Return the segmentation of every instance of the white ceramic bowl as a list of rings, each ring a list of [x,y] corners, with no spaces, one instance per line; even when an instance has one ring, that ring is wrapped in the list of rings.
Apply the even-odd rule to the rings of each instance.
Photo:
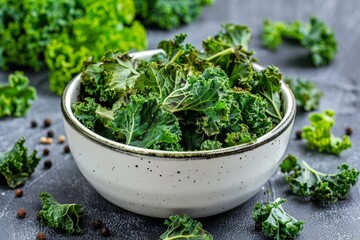
[[[290,90],[285,84],[281,86],[284,116],[282,121],[273,129],[255,142],[216,150],[184,152],[174,152],[145,149],[131,146],[109,140],[91,131],[82,125],[74,116],[71,110],[71,104],[77,101],[80,88],[80,75],[77,75],[68,85],[63,94],[61,105],[65,129],[71,151],[77,165],[83,175],[94,188],[105,198],[116,205],[127,210],[144,215],[164,218],[172,214],[186,213],[192,217],[203,217],[217,214],[231,209],[243,203],[256,194],[276,170],[285,151],[288,143],[295,116],[296,109],[294,96]],[[141,58],[151,56],[155,52],[136,53],[134,57]],[[262,69],[259,65],[255,65],[256,70]]]

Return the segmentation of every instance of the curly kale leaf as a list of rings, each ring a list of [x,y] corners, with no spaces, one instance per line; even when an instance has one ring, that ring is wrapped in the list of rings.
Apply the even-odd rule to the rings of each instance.
[[[243,49],[247,51],[249,47],[249,43],[251,38],[251,33],[250,29],[246,26],[242,25],[230,24],[222,24],[222,30],[214,36],[207,39],[203,41],[203,46],[204,50],[208,53],[215,53],[228,48],[233,47],[237,47],[241,45]]]
[[[277,198],[274,202],[256,203],[255,209],[252,213],[252,217],[255,222],[255,225],[261,227],[262,231],[272,239],[277,240],[295,239],[304,228],[304,221],[299,221],[284,211],[281,204],[283,204],[286,200],[282,198]]]
[[[126,140],[125,143],[129,145],[146,148],[158,148],[157,145],[166,144],[175,144],[179,142],[181,134],[178,121],[174,114],[167,111],[158,104],[156,97],[146,98],[140,95],[131,95],[129,104],[121,107],[116,110],[114,114],[114,122],[113,120],[114,127],[113,131],[124,135]]]
[[[212,4],[213,0],[186,0],[180,1],[156,0],[135,0],[136,11],[137,16],[144,24],[146,26],[169,30],[178,27],[183,24],[189,24],[197,19],[201,15],[203,7]]]
[[[53,38],[47,46],[45,53],[45,60],[50,72],[50,89],[57,94],[61,94],[66,85],[82,68],[82,62],[91,57],[96,61],[99,61],[105,51],[113,49],[117,49],[124,52],[135,49],[141,50],[146,48],[146,36],[144,27],[137,21],[133,21],[135,13],[134,4],[132,0],[121,1],[121,3],[117,0],[106,0],[101,2],[92,0],[90,1],[79,1],[79,7],[84,13],[81,17],[74,20],[71,26],[62,32],[61,36],[57,38]]]
[[[167,110],[173,113],[185,111],[194,111],[203,114],[199,122],[199,123],[206,134],[209,136],[219,133],[219,127],[225,124],[228,119],[229,105],[229,99],[228,94],[229,88],[227,75],[219,68],[207,68],[201,76],[190,76],[187,80],[187,82],[184,87],[179,88],[169,94],[163,101],[162,106]]]
[[[333,29],[324,22],[319,20],[315,17],[311,17],[310,21],[306,27],[305,38],[301,41],[302,45],[306,47],[310,51],[313,64],[316,66],[325,65],[332,61],[334,57],[337,52],[337,41],[335,37],[335,33]]]
[[[87,128],[91,130],[93,130],[95,125],[96,119],[96,110],[98,106],[98,105],[93,98],[86,97],[82,102],[77,102],[72,104],[72,110],[75,117]]]
[[[310,196],[314,201],[325,202],[336,202],[344,199],[349,195],[351,187],[355,185],[358,179],[360,173],[355,169],[349,169],[348,164],[342,164],[338,166],[338,172],[334,174],[327,174],[317,171],[312,168],[304,161],[298,162],[295,156],[290,155],[284,159],[280,167],[282,172],[285,173],[285,180],[289,183],[292,194],[303,196]]]
[[[183,215],[181,216],[177,215],[173,215],[166,219],[164,223],[168,228],[159,238],[161,240],[179,239],[200,240],[212,240],[213,238],[211,234],[202,228],[202,224],[199,222],[190,218],[188,215]]]
[[[323,92],[318,90],[316,87],[316,84],[310,81],[304,81],[300,79],[299,78],[295,84],[291,78],[287,77],[283,81],[288,84],[294,95],[296,99],[297,105],[301,107],[306,111],[316,110],[318,108],[320,101],[321,97],[323,96]]]
[[[256,138],[255,136],[250,134],[248,126],[244,124],[240,124],[233,129],[233,130],[226,134],[226,140],[225,138],[226,146],[233,146],[238,145],[244,143],[250,142],[255,140]]]
[[[271,117],[274,124],[278,124],[282,120],[281,99],[281,91],[280,93],[282,75],[277,67],[273,66],[270,66],[265,69],[255,73],[254,76],[254,80],[251,84],[254,91],[258,92],[268,103],[268,107],[266,111],[266,114]]]
[[[184,42],[187,36],[186,34],[178,34],[171,40],[163,40],[158,44],[158,48],[162,49],[166,52],[166,56],[161,53],[154,56],[150,59],[151,62],[166,63],[176,63],[182,66],[182,71],[187,74],[191,74],[198,71],[202,73],[209,64],[203,59],[199,59],[199,50],[189,43],[185,44]]]
[[[222,143],[218,141],[210,140],[205,140],[201,145],[200,150],[213,150],[218,149],[222,147]]]
[[[60,0],[49,0],[45,1],[29,0],[20,1],[12,0],[5,0],[1,2],[0,13],[0,68],[4,70],[17,67],[30,67],[36,70],[40,70],[44,65],[44,52],[46,47],[52,39],[57,38],[63,29],[65,29],[71,25],[72,21],[82,15],[80,9],[76,9],[76,1]]]
[[[8,79],[10,84],[3,86],[0,83],[0,117],[10,116],[21,117],[27,113],[36,97],[36,89],[28,85],[30,80],[20,71],[16,71],[14,74],[10,74]]]
[[[285,38],[296,40],[303,46],[310,51],[312,62],[315,66],[325,65],[332,61],[337,51],[337,41],[335,38],[335,33],[333,29],[324,22],[319,20],[315,17],[311,17],[309,23],[304,23],[297,21],[292,23],[278,22],[273,22],[269,20],[265,20],[263,26],[263,32],[262,37],[264,46],[271,49],[276,49],[276,47],[282,43],[282,39]]]
[[[280,45],[281,45],[283,38],[288,38],[300,41],[304,38],[304,34],[302,29],[303,27],[302,23],[300,21],[296,21],[291,23],[279,22],[275,22],[268,19],[265,19],[263,23],[263,28],[262,37],[263,45],[268,48],[274,50]]]
[[[239,108],[244,122],[250,128],[249,130],[252,135],[254,134],[256,137],[260,137],[269,131],[273,128],[273,124],[270,117],[267,116],[266,112],[268,108],[268,102],[264,98],[259,95],[251,93],[247,91],[236,91],[233,95],[236,100],[239,104]]]
[[[347,149],[351,147],[352,143],[348,135],[344,135],[343,139],[334,136],[331,132],[331,128],[335,123],[335,112],[331,110],[326,110],[321,113],[314,113],[309,116],[309,121],[310,119],[311,126],[304,126],[302,132],[302,137],[307,140],[307,143],[310,149],[315,149],[320,152],[324,152],[339,155],[342,151]]]
[[[205,53],[198,56],[201,58],[206,59],[206,61],[219,66],[226,72],[229,77],[231,87],[236,86],[242,87],[250,90],[249,82],[253,77],[253,71],[252,63],[256,61],[256,59],[251,57],[254,53],[252,51],[248,51],[248,47],[251,36],[249,28],[242,25],[228,24],[224,24],[221,31],[213,37],[210,37],[202,42]]]
[[[40,211],[39,211],[41,223],[50,227],[56,229],[63,231],[69,234],[82,234],[83,232],[80,227],[79,224],[80,219],[83,214],[84,210],[82,206],[76,203],[70,204],[62,204],[56,201],[53,196],[46,192],[40,192],[39,196],[41,200],[43,205]]]
[[[28,157],[27,152],[28,148],[24,146],[25,140],[24,138],[20,138],[15,144],[11,150],[7,152],[0,153],[0,176],[4,177],[9,187],[14,188],[22,184],[29,179],[31,175],[34,171],[40,160],[40,158],[37,158],[36,155],[37,151],[35,149]]]
[[[103,57],[101,62],[95,63],[91,61],[84,62],[84,66],[85,68],[81,76],[81,83],[84,88],[85,96],[95,98],[97,101],[106,103],[111,106],[114,103],[119,99],[126,96],[131,93],[139,74],[135,69],[134,62],[129,56],[128,54],[122,54],[118,52],[108,51]]]
[[[172,92],[176,89],[183,87],[186,83],[186,76],[183,70],[179,65],[175,64],[167,64],[164,66],[159,65],[154,62],[152,62],[147,65],[146,69],[142,72],[136,82],[135,88],[143,92],[147,92],[147,90],[153,94],[158,95],[161,101],[165,99]]]

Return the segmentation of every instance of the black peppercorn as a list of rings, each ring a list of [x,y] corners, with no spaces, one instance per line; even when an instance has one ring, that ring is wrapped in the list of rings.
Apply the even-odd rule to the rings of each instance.
[[[297,140],[303,139],[302,138],[302,132],[303,131],[300,130],[296,131],[295,135]]]
[[[45,118],[47,119],[44,119],[44,127],[48,127],[51,126],[52,123],[50,119],[49,118]]]
[[[96,229],[100,229],[103,225],[102,221],[99,219],[97,219],[93,221],[93,227]]]
[[[46,160],[44,163],[44,169],[50,169],[52,167],[52,163],[51,160]]]
[[[15,192],[15,196],[18,197],[22,197],[23,193],[23,190],[21,189],[16,189]]]
[[[68,145],[65,145],[64,148],[64,153],[69,153],[70,151],[70,149]]]
[[[43,151],[43,155],[45,156],[49,155],[50,151],[48,148],[45,148]]]
[[[47,132],[47,136],[51,138],[54,136],[54,132],[51,130],[50,130]]]
[[[37,123],[35,120],[32,120],[31,123],[31,128],[36,128],[38,124]]]
[[[351,127],[347,127],[345,130],[346,135],[351,136],[353,131]]]
[[[26,209],[24,208],[20,208],[19,210],[18,208],[17,215],[19,218],[25,218],[26,214]]]
[[[107,236],[105,237],[110,236],[110,231],[108,227],[102,227],[100,231],[100,232],[102,236]]]

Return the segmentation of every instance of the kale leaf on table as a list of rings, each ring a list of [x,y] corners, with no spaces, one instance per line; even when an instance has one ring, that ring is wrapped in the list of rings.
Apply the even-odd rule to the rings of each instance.
[[[250,31],[246,26],[226,24],[220,32],[204,41],[204,52],[185,42],[186,34],[176,35],[174,39],[161,41],[158,46],[165,51],[146,60],[132,59],[128,54],[117,51],[110,51],[105,54],[101,62],[90,60],[84,62],[84,69],[81,75],[81,92],[79,101],[72,106],[75,117],[86,127],[105,137],[134,146],[153,149],[180,151],[217,149],[254,141],[259,137],[270,131],[282,118],[280,83],[282,76],[278,69],[272,66],[258,72],[254,70],[252,63],[256,61],[252,56],[254,52],[245,50],[243,43],[247,49],[250,38]]]
[[[211,234],[202,228],[202,224],[196,220],[191,219],[188,215],[183,215],[181,216],[177,215],[173,215],[166,219],[164,223],[168,228],[159,238],[161,240],[189,239],[198,240],[212,240],[213,238]]]
[[[263,26],[263,31],[262,35],[263,45],[268,48],[274,50],[281,44],[283,39],[291,39],[297,41],[309,51],[311,55],[312,63],[316,66],[324,65],[329,63],[333,60],[338,49],[334,30],[324,22],[315,17],[311,17],[308,23],[304,23],[297,21],[291,23],[281,22],[276,22],[265,19]]]
[[[201,15],[203,7],[211,5],[215,0],[185,0],[179,1],[157,0],[134,0],[136,9],[136,16],[144,25],[148,27],[152,27],[169,30],[178,27],[183,24],[189,24],[197,19]]]
[[[320,152],[324,152],[332,154],[339,155],[342,151],[347,149],[351,147],[352,143],[348,135],[344,135],[342,139],[333,135],[331,132],[331,128],[335,123],[335,112],[331,110],[326,110],[321,113],[314,113],[309,116],[309,121],[310,119],[311,126],[304,126],[302,130],[302,138],[306,139],[308,144],[309,148],[314,149]]]
[[[338,167],[338,172],[333,174],[328,174],[317,171],[310,166],[304,161],[298,162],[296,156],[288,155],[283,161],[280,167],[282,172],[285,173],[285,180],[289,183],[292,194],[303,196],[310,196],[314,201],[323,202],[336,202],[344,199],[349,195],[351,187],[355,185],[358,179],[360,172],[353,168],[351,170],[347,164],[340,164]]]
[[[25,76],[23,72],[17,71],[14,73],[9,75],[8,79],[10,84],[6,85],[0,85],[0,118],[8,116],[21,117],[27,113],[31,106],[33,102],[37,98],[36,91],[34,87],[29,86],[29,79]]]
[[[317,110],[321,99],[324,93],[316,88],[316,84],[308,80],[303,80],[299,79],[295,82],[289,77],[284,78],[284,82],[288,84],[288,85],[292,91],[295,97],[297,105],[303,108],[306,111]]]
[[[40,192],[39,196],[41,200],[43,205],[40,211],[39,211],[41,223],[55,229],[63,231],[69,234],[82,234],[83,232],[79,225],[80,219],[84,212],[84,210],[82,206],[78,204],[74,203],[70,204],[62,204],[56,201],[50,193],[46,192]]]
[[[304,222],[296,219],[284,211],[282,205],[286,200],[282,198],[278,198],[271,202],[271,201],[263,203],[256,203],[254,211],[252,213],[252,217],[255,222],[255,225],[257,229],[261,230],[272,239],[277,240],[295,239],[304,228]]]
[[[9,187],[14,188],[22,184],[29,179],[31,175],[34,171],[40,160],[41,159],[36,156],[37,152],[35,149],[29,156],[27,153],[28,149],[24,146],[25,140],[24,138],[20,138],[15,144],[11,150],[7,152],[0,152],[0,177],[5,179]]]

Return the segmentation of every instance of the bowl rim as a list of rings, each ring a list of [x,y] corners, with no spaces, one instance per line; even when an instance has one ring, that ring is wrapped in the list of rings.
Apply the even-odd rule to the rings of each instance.
[[[256,139],[255,142],[247,143],[229,147],[212,150],[198,151],[171,151],[147,149],[124,144],[106,138],[88,129],[76,119],[71,109],[71,97],[74,93],[78,95],[76,86],[81,79],[81,73],[78,73],[67,85],[62,94],[60,105],[64,121],[78,133],[95,143],[114,151],[129,155],[133,155],[152,156],[162,158],[170,158],[174,160],[206,159],[237,154],[247,152],[259,147],[275,139],[285,131],[291,124],[295,118],[296,110],[296,102],[293,94],[288,85],[281,81],[282,101],[287,98],[288,102],[283,118],[274,128],[262,136]],[[138,52],[132,55],[135,58],[142,58],[150,56],[160,51],[158,50],[147,50],[149,51]],[[255,69],[259,71],[265,68],[257,64],[253,64]]]

